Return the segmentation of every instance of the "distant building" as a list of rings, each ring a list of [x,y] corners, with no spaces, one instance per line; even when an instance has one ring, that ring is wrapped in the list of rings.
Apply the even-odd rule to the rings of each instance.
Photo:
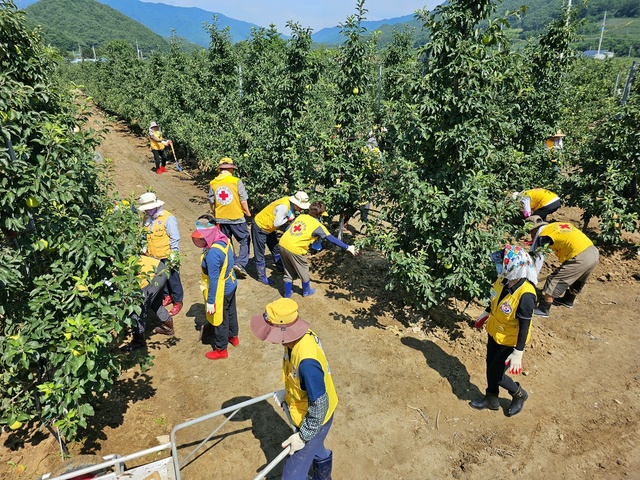
[[[589,58],[598,59],[600,60],[614,57],[614,52],[607,51],[605,50],[600,50],[598,53],[598,50],[588,50],[583,52],[582,51],[582,55]]]

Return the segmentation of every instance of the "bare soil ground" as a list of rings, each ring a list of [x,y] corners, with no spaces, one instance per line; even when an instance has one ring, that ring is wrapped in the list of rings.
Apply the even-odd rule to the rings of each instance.
[[[484,361],[486,335],[469,327],[482,306],[455,304],[441,306],[428,317],[403,306],[403,297],[384,291],[387,264],[373,251],[354,258],[342,252],[324,251],[312,258],[312,279],[318,294],[302,299],[299,284],[293,298],[299,302],[302,317],[309,320],[321,339],[330,362],[340,401],[327,443],[334,452],[334,479],[519,479],[605,479],[640,478],[640,367],[638,323],[640,315],[640,259],[636,246],[624,250],[603,254],[600,264],[573,309],[553,308],[550,319],[535,318],[532,339],[524,354],[525,375],[518,378],[530,396],[522,413],[511,419],[504,414],[511,398],[502,392],[501,411],[474,411],[467,403],[485,392]],[[177,336],[170,338],[150,333],[147,350],[155,357],[153,367],[144,373],[135,367],[125,372],[120,383],[96,410],[97,425],[69,447],[73,453],[126,454],[158,445],[158,437],[169,433],[172,426],[232,404],[281,388],[281,348],[257,340],[249,330],[249,319],[282,294],[282,279],[272,288],[249,278],[240,281],[238,296],[241,344],[223,361],[210,362],[204,355],[211,347],[198,343],[196,324],[203,322],[203,303],[199,288],[198,249],[189,241],[196,217],[207,211],[206,176],[191,178],[169,165],[169,174],[156,175],[146,140],[132,136],[125,127],[113,122],[99,151],[113,162],[114,181],[121,196],[138,196],[151,186],[179,221],[184,259],[181,272],[186,294],[185,307],[175,320]],[[206,449],[182,470],[183,479],[249,479],[280,452],[279,444],[291,433],[274,403],[264,402],[234,418],[207,443]],[[28,433],[0,433],[0,477],[6,479],[34,479],[60,464],[58,445],[47,433],[33,429]],[[214,422],[179,434],[181,455],[216,427]],[[554,218],[579,223],[579,211],[563,208]],[[279,468],[268,478],[279,478]]]

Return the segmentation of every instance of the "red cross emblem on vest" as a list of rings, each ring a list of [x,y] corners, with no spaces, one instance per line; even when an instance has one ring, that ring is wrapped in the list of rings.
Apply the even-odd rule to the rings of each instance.
[[[298,221],[298,222],[294,223],[290,228],[291,235],[296,236],[300,236],[303,234],[307,227],[304,223]]]
[[[563,230],[571,229],[571,226],[568,224],[560,224],[559,227],[562,231]]]
[[[225,186],[220,186],[216,191],[216,197],[218,201],[221,205],[229,205],[233,200],[233,192],[229,188]]]

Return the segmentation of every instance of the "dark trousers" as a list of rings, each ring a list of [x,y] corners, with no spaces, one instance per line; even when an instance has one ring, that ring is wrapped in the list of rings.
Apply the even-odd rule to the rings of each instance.
[[[265,264],[265,247],[268,247],[273,256],[279,256],[280,252],[277,235],[275,231],[270,233],[265,232],[253,222],[251,229],[251,237],[253,248],[254,260],[256,264]]]
[[[282,473],[282,480],[306,480],[311,466],[314,460],[323,460],[331,455],[331,452],[325,448],[324,441],[331,427],[333,420],[333,415],[320,429],[314,437],[306,443],[304,447],[288,457]]]
[[[144,298],[142,308],[140,314],[132,314],[131,317],[134,322],[133,328],[133,332],[137,334],[143,334],[146,329],[146,323],[149,309],[154,311],[160,322],[164,322],[170,319],[169,313],[162,304],[163,298],[162,292],[168,278],[160,272],[151,281],[142,291]]]
[[[184,294],[180,276],[179,270],[173,268],[170,272],[168,280],[164,287],[164,295],[168,295],[172,297],[173,302],[183,302]],[[166,263],[166,258],[162,261]]]
[[[240,247],[237,255],[235,258],[235,263],[244,268],[246,268],[249,258],[249,254],[250,234],[246,222],[239,224],[229,224],[219,223],[218,225],[221,231],[231,240],[234,238],[238,241]]]
[[[499,391],[499,387],[506,389],[510,394],[514,394],[518,389],[518,385],[508,376],[505,373],[509,366],[505,364],[506,359],[513,351],[515,347],[500,345],[488,334],[486,362],[487,393],[491,394],[498,395]]]
[[[227,348],[229,338],[238,336],[239,330],[236,305],[236,288],[229,294],[224,296],[223,315],[222,323],[218,326],[214,326],[215,345],[216,349],[223,350]]]
[[[154,158],[155,164],[155,168],[158,169],[162,164],[162,166],[166,166],[167,160],[166,151],[164,150],[152,150]]]
[[[533,212],[532,211],[532,215],[539,215],[542,219],[546,221],[546,217],[552,213],[553,213],[559,209],[561,205],[560,199],[559,199]]]

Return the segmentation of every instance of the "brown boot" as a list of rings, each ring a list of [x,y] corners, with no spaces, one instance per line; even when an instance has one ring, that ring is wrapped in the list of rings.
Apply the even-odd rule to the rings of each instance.
[[[157,327],[154,330],[155,333],[160,334],[171,336],[175,335],[174,328],[173,319],[166,320],[168,321],[163,322]]]

